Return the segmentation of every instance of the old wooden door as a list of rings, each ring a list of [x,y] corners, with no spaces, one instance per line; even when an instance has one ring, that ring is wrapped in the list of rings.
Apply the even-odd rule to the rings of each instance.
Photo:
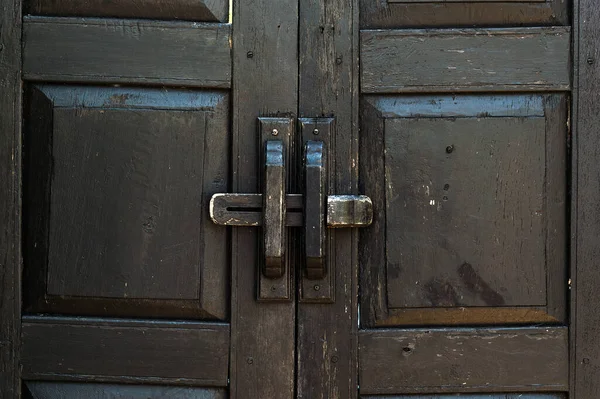
[[[237,5],[233,33],[229,1],[55,1],[23,1],[22,37],[23,123],[22,172],[23,294],[20,357],[23,397],[36,399],[103,398],[159,398],[292,397],[294,390],[295,305],[289,284],[282,289],[288,297],[275,303],[259,303],[255,298],[257,232],[251,229],[230,231],[209,220],[209,200],[214,193],[256,189],[260,149],[255,133],[261,116],[286,116],[289,123],[297,111],[297,4],[278,9],[256,1]]]
[[[359,145],[360,189],[372,197],[375,211],[374,224],[359,236],[360,309],[359,356],[360,397],[416,394],[418,398],[447,398],[446,394],[471,393],[477,398],[562,398],[569,389],[568,308],[569,271],[567,257],[569,106],[571,83],[571,50],[570,5],[563,1],[460,1],[360,0],[360,119]]]
[[[595,61],[598,36],[588,28],[600,24],[593,0],[305,0],[227,0],[176,1],[26,0],[2,2],[0,43],[2,99],[0,150],[4,231],[0,257],[0,392],[5,398],[70,399],[81,398],[341,398],[446,399],[462,393],[473,399],[595,399],[600,389],[596,336],[600,325],[594,292],[599,210],[590,203],[600,194],[596,136],[590,128],[600,98]],[[579,139],[573,136],[580,114],[587,119]],[[579,78],[587,99],[579,98]]]

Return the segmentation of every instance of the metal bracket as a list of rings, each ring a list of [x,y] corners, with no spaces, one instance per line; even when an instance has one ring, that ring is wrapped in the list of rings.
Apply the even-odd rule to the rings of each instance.
[[[209,212],[212,222],[218,225],[248,227],[256,227],[263,226],[263,194],[240,194],[221,193],[213,195],[210,202]],[[329,229],[357,227],[367,227],[372,223],[373,213],[373,206],[369,197],[362,195],[331,195],[327,197],[326,224]],[[304,227],[303,194],[286,194],[286,213],[285,226],[290,227]]]

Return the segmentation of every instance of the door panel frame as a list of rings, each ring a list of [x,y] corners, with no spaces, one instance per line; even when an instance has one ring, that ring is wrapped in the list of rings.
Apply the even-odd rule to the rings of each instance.
[[[600,193],[600,169],[598,165],[600,138],[597,127],[600,123],[600,70],[598,66],[600,61],[600,35],[597,28],[600,24],[600,10],[594,0],[573,0],[573,17],[574,58],[571,130],[572,145],[571,230],[571,246],[570,250],[571,274],[570,352],[571,372],[570,397],[583,399],[599,397],[600,393],[600,357],[600,347],[596,340],[600,333],[600,298],[597,294],[600,283],[600,276],[598,272],[597,259],[600,252],[600,208],[597,203]]]
[[[0,5],[0,77],[0,229],[0,293],[0,324],[0,396],[7,399],[19,398],[21,385],[19,361],[20,341],[21,298],[21,267],[22,263],[21,244],[21,118],[22,111],[21,102],[22,83],[21,78],[21,43],[22,11],[21,0],[1,0]]]
[[[294,0],[233,0],[233,65],[232,96],[233,122],[232,127],[232,185],[230,193],[255,193],[260,187],[258,167],[264,144],[259,143],[258,117],[296,117],[298,104],[298,2]],[[236,227],[231,230],[231,302],[230,397],[267,398],[271,397],[292,398],[295,394],[295,323],[296,319],[295,290],[292,291],[290,300],[274,302],[258,302],[257,283],[260,271],[258,265],[260,255],[258,241],[262,230],[249,227]],[[287,262],[292,274],[295,269],[293,262]],[[286,165],[291,166],[294,160],[289,158]]]

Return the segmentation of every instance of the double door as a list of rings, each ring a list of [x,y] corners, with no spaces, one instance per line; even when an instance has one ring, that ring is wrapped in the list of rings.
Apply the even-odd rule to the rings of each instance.
[[[572,85],[570,5],[562,1],[279,0],[213,1],[25,1],[22,25],[23,135],[23,299],[20,353],[23,398],[378,398],[446,398],[459,392],[476,398],[563,399],[569,390],[568,223],[569,111]]]

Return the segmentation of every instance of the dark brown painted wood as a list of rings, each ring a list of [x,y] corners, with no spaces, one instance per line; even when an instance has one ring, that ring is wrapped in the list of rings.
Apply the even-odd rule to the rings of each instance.
[[[568,389],[568,330],[565,326],[552,328],[450,329],[371,330],[361,331],[359,337],[360,390],[361,394],[377,394],[439,392],[505,392],[564,391]]]
[[[411,27],[460,27],[487,26],[491,27],[510,26],[529,26],[566,25],[570,24],[569,2],[558,0],[506,0],[502,1],[488,0],[426,0],[360,0],[360,27],[363,29]]]
[[[566,90],[570,89],[570,28],[536,28],[440,30],[378,30],[361,32],[361,93],[439,92],[476,91],[521,91]]]
[[[155,19],[176,19],[213,22],[227,22],[228,16],[228,0],[180,0],[175,2],[168,0],[90,0],[83,2],[75,0],[27,0],[24,5],[26,12],[30,14],[90,17],[146,18]]]
[[[561,95],[366,97],[362,99],[361,135],[361,190],[372,197],[375,212],[373,225],[361,231],[362,321],[365,325],[484,324],[540,322],[556,323],[564,320],[566,312],[566,268],[565,229],[567,120],[566,97]],[[477,142],[481,140],[492,140],[481,147]]]
[[[21,93],[22,89],[20,77],[21,63],[21,0],[2,2],[0,16],[0,396],[4,399],[18,399],[20,394],[20,380],[19,358],[20,335],[21,291],[21,179]]]
[[[576,15],[577,32],[575,49],[577,60],[574,72],[578,81],[574,95],[574,102],[573,159],[573,181],[574,199],[571,214],[574,219],[572,235],[572,298],[573,302],[571,320],[573,330],[571,345],[573,354],[572,359],[573,385],[571,394],[573,398],[594,398],[600,396],[600,347],[597,340],[600,335],[600,319],[598,289],[600,278],[598,271],[598,257],[600,253],[600,243],[597,238],[600,233],[600,210],[597,205],[600,194],[600,170],[597,165],[600,154],[600,138],[598,134],[600,99],[600,33],[597,28],[600,21],[600,9],[595,1],[580,0],[575,3],[578,7]]]
[[[535,393],[531,394],[523,393],[516,393],[512,394],[487,394],[479,395],[475,394],[471,395],[467,394],[459,396],[462,398],[467,399],[566,399],[568,395],[561,393],[553,393],[549,394],[541,393]],[[403,395],[385,396],[361,396],[361,399],[457,399],[456,395],[450,394],[452,395],[413,395],[407,396]]]
[[[294,0],[235,0],[233,6],[233,98],[232,167],[233,175],[231,193],[257,193],[260,186],[258,178],[259,156],[263,144],[259,142],[258,118],[268,116],[295,117],[297,112],[298,38],[298,2]],[[257,228],[232,228],[232,338],[230,378],[230,398],[272,398],[290,399],[294,397],[295,323],[295,295],[293,289],[290,302],[259,303],[256,284],[259,274],[259,258],[258,243],[261,236]],[[297,266],[293,261],[288,265],[293,274]],[[290,168],[296,163],[291,161]]]
[[[230,332],[228,324],[189,322],[164,322],[143,320],[51,317],[25,317],[23,323],[23,343],[22,354],[23,378],[27,380],[47,380],[109,382],[181,384],[207,386],[227,386],[229,337]]]
[[[328,1],[310,0],[300,2],[300,70],[299,83],[300,87],[299,110],[301,117],[335,117],[335,126],[331,132],[327,150],[330,154],[327,167],[330,172],[328,184],[329,194],[349,194],[357,192],[358,163],[356,98],[358,85],[357,71],[358,46],[357,1],[339,0]],[[326,258],[334,287],[333,304],[300,303],[298,311],[298,330],[297,357],[298,377],[297,398],[357,398],[357,366],[356,361],[357,297],[355,232],[349,229],[329,231]],[[312,290],[320,286],[303,279],[301,291]]]
[[[231,85],[230,24],[204,24],[200,23],[81,18],[25,17],[24,29],[23,72],[26,79],[33,80],[116,83],[137,83],[226,88]]]
[[[25,239],[26,249],[25,270],[28,296],[27,311],[72,313],[82,315],[141,316],[135,305],[148,308],[148,316],[172,316],[192,311],[195,317],[224,318],[227,313],[228,260],[226,248],[221,244],[227,240],[226,232],[214,225],[208,217],[208,201],[213,193],[226,190],[228,182],[228,139],[229,97],[223,92],[40,85],[29,89],[25,139]]]
[[[140,399],[227,399],[226,390],[222,389],[197,388],[187,387],[136,385],[128,385],[85,383],[46,382],[34,381],[27,381],[25,385],[24,399]]]

